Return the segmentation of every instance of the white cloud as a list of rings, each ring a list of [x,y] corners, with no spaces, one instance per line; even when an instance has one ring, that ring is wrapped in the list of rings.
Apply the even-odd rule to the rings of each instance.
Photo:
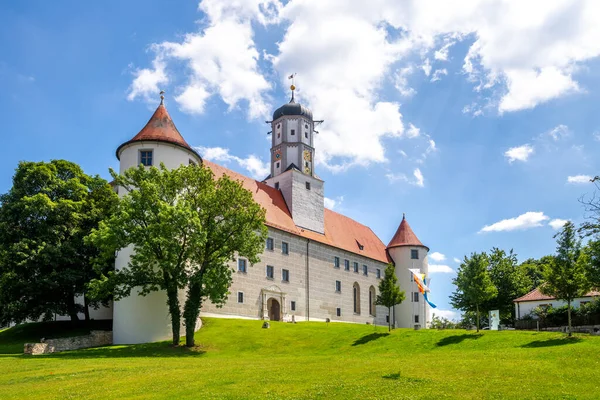
[[[439,70],[435,70],[433,76],[430,81],[433,82],[441,80],[441,77],[447,75],[448,73],[446,69],[437,69]]]
[[[451,310],[445,310],[441,309],[437,309],[430,311],[437,316],[441,318],[445,318],[449,320],[453,320],[458,319],[459,315],[459,313],[455,311]]]
[[[414,68],[412,66],[408,66],[397,70],[394,76],[394,81],[395,87],[402,96],[406,97],[410,97],[416,94],[416,89],[409,87],[408,77],[414,72]]]
[[[424,63],[421,67],[427,77],[428,76],[431,74],[432,67],[428,58],[427,58]]]
[[[416,127],[411,123],[410,125],[409,123],[409,127],[406,132],[406,136],[409,138],[414,138],[420,135],[420,129]]]
[[[569,130],[568,126],[561,124],[547,132],[547,135],[551,137],[554,141],[558,141],[565,138],[570,136],[571,135],[571,131]]]
[[[339,196],[334,199],[329,198],[325,197],[324,199],[324,203],[325,207],[331,210],[333,210],[341,205],[344,199],[344,197],[343,196]]]
[[[216,162],[220,162],[225,164],[231,161],[236,162],[241,167],[247,170],[254,179],[261,180],[265,178],[270,172],[270,167],[268,163],[263,161],[255,155],[252,154],[244,158],[241,158],[230,154],[229,149],[218,147],[194,147],[201,155],[205,159]]]
[[[434,252],[430,254],[429,253],[428,257],[437,262],[444,261],[446,258],[447,257],[443,254],[438,252]]]
[[[135,77],[129,88],[129,92],[127,98],[131,101],[139,97],[143,98],[144,100],[156,103],[159,97],[159,93],[162,88],[158,85],[165,85],[170,81],[165,70],[165,63],[159,56],[152,61],[152,68],[137,69],[132,73]]]
[[[456,263],[461,263],[461,260],[455,257],[454,256],[453,261]]]
[[[599,141],[600,141],[600,131],[596,131],[592,134],[594,139],[594,140]]]
[[[524,145],[510,148],[503,154],[508,160],[509,164],[516,160],[526,162],[530,156],[534,153],[534,148],[528,144]]]
[[[523,230],[535,227],[540,227],[544,221],[550,219],[542,212],[527,212],[517,217],[502,220],[491,225],[484,226],[479,233],[488,232],[497,232],[506,231]]]
[[[593,178],[592,176],[586,175],[576,175],[574,176],[568,176],[567,181],[568,183],[577,184],[585,184],[590,183],[590,182]]]
[[[437,273],[454,273],[453,269],[447,265],[431,264],[429,264],[428,269],[428,270],[430,274]]]
[[[440,49],[435,51],[434,55],[434,59],[438,60],[439,61],[448,61],[448,55],[450,47],[454,45],[457,41],[449,40],[447,39],[445,43]]]
[[[414,184],[420,187],[424,187],[424,178],[419,168],[416,168],[413,173],[415,180]]]
[[[561,229],[568,221],[569,220],[559,219],[557,219],[559,218],[551,220],[548,224],[553,228],[551,229],[557,230]]]

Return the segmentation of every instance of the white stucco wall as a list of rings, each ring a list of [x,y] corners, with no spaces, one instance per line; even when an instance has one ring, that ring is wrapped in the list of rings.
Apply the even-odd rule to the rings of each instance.
[[[428,326],[431,321],[431,310],[424,300],[423,296],[419,293],[419,302],[414,302],[412,296],[412,292],[418,292],[417,286],[411,279],[411,273],[408,269],[419,269],[428,276],[428,253],[427,248],[419,246],[403,246],[392,248],[388,250],[391,257],[394,261],[399,286],[405,292],[406,298],[401,304],[395,306],[395,311],[396,323],[398,327],[407,328],[411,328],[415,326],[414,316],[419,315],[419,324],[422,328]],[[411,259],[411,249],[417,249],[419,252],[419,259],[415,260]]]
[[[518,319],[522,318],[527,315],[531,313],[535,308],[544,305],[548,305],[554,308],[558,308],[567,305],[567,301],[561,300],[552,299],[550,300],[545,300],[531,301],[519,302],[515,303],[515,314]],[[572,305],[573,308],[579,308],[582,302],[589,302],[595,299],[592,297],[581,297],[573,300]]]
[[[129,344],[151,342],[170,339],[172,334],[170,318],[166,301],[167,297],[164,291],[153,292],[145,296],[140,296],[135,288],[129,297],[113,302],[113,339],[115,344]],[[122,148],[120,156],[120,173],[131,167],[137,166],[139,162],[139,150],[153,149],[153,164],[158,167],[162,161],[168,169],[172,169],[184,165],[188,165],[190,159],[197,163],[201,162],[194,153],[183,148],[165,143],[155,142],[137,142]],[[131,246],[118,252],[115,263],[115,269],[120,270],[127,267],[132,251]],[[179,294],[180,303],[185,301],[185,291],[181,290]],[[118,195],[122,196],[126,193],[120,187]],[[181,335],[185,333],[182,326]]]

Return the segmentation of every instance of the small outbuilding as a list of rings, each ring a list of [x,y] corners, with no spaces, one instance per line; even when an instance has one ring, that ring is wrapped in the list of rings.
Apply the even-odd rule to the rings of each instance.
[[[558,300],[554,297],[542,294],[540,287],[538,287],[528,293],[512,301],[515,303],[515,314],[517,319],[520,319],[529,314],[537,307],[551,307],[556,308],[561,307],[567,304],[565,300]],[[590,291],[584,296],[574,299],[572,303],[573,308],[577,308],[581,305],[590,302],[596,297],[600,296],[600,292],[596,291]]]

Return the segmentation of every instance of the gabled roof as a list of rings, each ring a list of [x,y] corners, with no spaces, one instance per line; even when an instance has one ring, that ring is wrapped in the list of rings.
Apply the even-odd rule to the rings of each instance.
[[[201,159],[200,155],[188,144],[179,132],[176,127],[167,110],[162,101],[161,102],[148,122],[141,131],[130,140],[120,145],[116,151],[117,159],[120,159],[120,150],[125,146],[131,143],[137,142],[148,141],[166,142],[186,149],[194,153]]]
[[[406,220],[405,215],[403,215],[403,218],[395,234],[387,246],[388,250],[389,248],[405,246],[418,246],[427,248],[429,250],[426,245],[425,247],[414,233]]]
[[[542,294],[540,287],[537,287],[531,291],[523,296],[520,297],[512,301],[515,302],[539,301],[548,300],[555,300],[555,297]],[[593,297],[600,296],[600,292],[593,290],[580,297]]]
[[[204,165],[212,170],[217,178],[225,174],[235,180],[241,181],[243,187],[252,193],[255,201],[261,205],[266,211],[266,225],[276,229],[282,230],[314,241],[335,247],[385,263],[389,261],[387,255],[385,245],[370,228],[355,221],[345,216],[328,209],[324,209],[324,234],[319,233],[298,227],[294,222],[281,192],[277,189],[271,187],[266,184],[240,174],[204,159]],[[359,244],[364,247],[360,250]]]

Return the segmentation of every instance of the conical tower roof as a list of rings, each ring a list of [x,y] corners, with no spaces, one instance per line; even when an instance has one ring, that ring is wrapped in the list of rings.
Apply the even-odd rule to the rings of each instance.
[[[167,110],[162,99],[161,102],[150,119],[141,131],[130,140],[122,144],[116,149],[116,155],[118,160],[120,157],[120,150],[125,146],[134,142],[151,141],[169,143],[186,149],[194,153],[201,159],[200,155],[187,143],[176,127]]]
[[[387,249],[395,247],[408,246],[417,246],[424,247],[428,249],[417,237],[411,228],[406,220],[404,213],[403,218],[398,229],[392,239],[388,244]]]

